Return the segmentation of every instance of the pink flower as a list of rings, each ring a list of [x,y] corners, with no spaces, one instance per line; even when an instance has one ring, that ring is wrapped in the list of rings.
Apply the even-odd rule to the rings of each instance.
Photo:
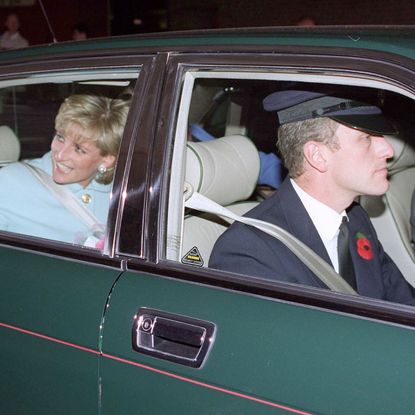
[[[105,240],[106,239],[102,238],[96,242],[95,247],[96,249],[103,250],[105,245]]]

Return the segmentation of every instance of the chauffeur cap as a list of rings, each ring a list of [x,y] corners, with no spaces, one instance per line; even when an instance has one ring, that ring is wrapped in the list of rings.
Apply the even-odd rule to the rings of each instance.
[[[366,132],[373,135],[388,135],[397,133],[395,126],[383,115],[381,109],[376,106],[357,101],[350,99],[331,96],[323,93],[298,90],[286,90],[272,93],[263,100],[263,106],[266,111],[275,111],[277,112],[280,125],[320,117],[328,117],[340,123],[352,128]]]

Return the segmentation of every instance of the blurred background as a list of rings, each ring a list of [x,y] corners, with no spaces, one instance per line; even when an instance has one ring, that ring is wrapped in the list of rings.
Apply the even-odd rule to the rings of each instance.
[[[43,0],[43,4],[48,16],[57,40],[64,41],[74,39],[74,29],[79,29],[87,37],[97,37],[152,32],[212,28],[239,27],[308,25],[415,25],[415,0],[409,0],[269,0],[112,0]],[[6,30],[5,21],[10,13],[17,14],[20,21],[20,32],[31,45],[51,42],[53,40],[42,12],[41,6],[38,0],[0,0],[0,33]]]

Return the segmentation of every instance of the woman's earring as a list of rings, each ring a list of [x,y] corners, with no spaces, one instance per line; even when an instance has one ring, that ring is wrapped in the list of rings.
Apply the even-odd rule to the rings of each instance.
[[[98,171],[101,175],[105,173],[106,173],[107,169],[105,165],[101,165],[98,167]]]

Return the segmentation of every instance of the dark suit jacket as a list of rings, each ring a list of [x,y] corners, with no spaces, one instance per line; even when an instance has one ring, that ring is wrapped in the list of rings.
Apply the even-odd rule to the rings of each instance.
[[[209,267],[265,278],[318,287],[327,288],[286,246],[276,239],[253,227],[235,222],[218,240],[213,249],[209,263]],[[397,267],[383,249],[377,237],[375,230],[366,213],[358,204],[353,204],[347,211],[349,219],[350,239],[350,249],[355,270],[357,289],[359,294],[369,297],[406,304],[415,304],[414,290],[406,281]],[[331,265],[331,261],[320,237],[300,199],[287,178],[275,194],[250,211],[246,216],[256,218],[280,226],[309,246],[322,258]],[[357,245],[357,233],[369,239],[373,253],[373,259],[367,259]]]

